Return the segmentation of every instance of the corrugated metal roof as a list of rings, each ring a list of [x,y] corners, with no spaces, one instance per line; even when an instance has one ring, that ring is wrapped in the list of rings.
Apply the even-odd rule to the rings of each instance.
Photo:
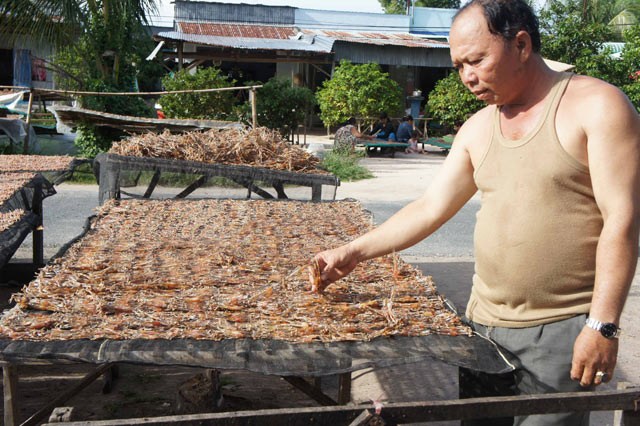
[[[161,40],[182,41],[202,45],[242,49],[257,50],[301,51],[323,53],[331,53],[331,48],[327,49],[327,43],[317,43],[311,39],[289,39],[285,40],[281,39],[248,38],[244,37],[229,37],[198,34],[191,34],[174,31],[169,32],[161,32],[155,38]]]
[[[318,36],[344,42],[364,44],[370,44],[384,46],[397,46],[425,48],[449,48],[449,44],[445,42],[441,42],[422,38],[406,33],[379,32],[375,33],[347,31],[315,30],[307,30],[301,32],[308,34],[314,34]]]
[[[204,23],[188,22],[179,22],[178,20],[177,24],[179,31],[189,34],[196,34],[212,36],[251,38],[276,39],[286,40],[292,38],[297,34],[297,30],[291,27],[260,25],[232,24]]]
[[[295,17],[295,8],[288,6],[272,6],[241,4],[234,4],[213,2],[189,1],[175,0],[175,20],[180,21],[203,21],[226,22],[237,22],[279,25],[293,25]]]

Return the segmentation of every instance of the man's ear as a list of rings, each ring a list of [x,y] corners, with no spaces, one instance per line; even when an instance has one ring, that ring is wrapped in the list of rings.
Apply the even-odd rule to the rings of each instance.
[[[523,63],[527,61],[531,55],[532,49],[532,43],[530,35],[526,31],[520,30],[516,35],[513,41],[516,48],[517,48],[521,62]]]

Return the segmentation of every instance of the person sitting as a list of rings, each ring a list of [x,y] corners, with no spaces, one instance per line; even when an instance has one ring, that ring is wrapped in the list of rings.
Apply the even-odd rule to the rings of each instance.
[[[393,125],[390,121],[388,116],[386,112],[382,112],[379,116],[379,120],[371,131],[371,135],[377,139],[382,140],[386,140],[396,142],[396,137],[395,130]]]
[[[414,121],[413,117],[411,115],[407,115],[402,118],[402,122],[399,124],[396,135],[398,142],[407,142],[412,136]]]
[[[336,131],[334,139],[334,150],[345,151],[351,153],[353,153],[355,149],[355,145],[358,143],[358,139],[371,139],[372,137],[359,132],[355,125],[355,118],[352,117],[341,127]]]
[[[411,134],[411,138],[407,141],[410,145],[407,149],[406,147],[405,153],[418,153],[423,154],[425,153],[423,148],[418,148],[417,144],[419,140],[419,133],[417,130],[413,130]]]

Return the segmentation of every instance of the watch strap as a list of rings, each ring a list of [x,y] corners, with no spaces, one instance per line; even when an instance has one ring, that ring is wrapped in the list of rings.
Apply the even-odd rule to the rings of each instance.
[[[602,328],[606,324],[609,326],[614,326],[616,329],[615,334],[607,338],[616,338],[620,336],[621,334],[621,329],[614,324],[612,323],[605,323],[591,317],[588,317],[585,322],[587,326],[595,330],[595,331],[602,332]]]

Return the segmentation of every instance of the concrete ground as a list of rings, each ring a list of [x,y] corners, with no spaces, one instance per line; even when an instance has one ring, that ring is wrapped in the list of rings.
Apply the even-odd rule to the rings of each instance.
[[[446,157],[439,149],[432,149],[426,155],[414,154],[396,154],[396,158],[382,157],[367,158],[360,163],[370,169],[376,178],[355,182],[343,182],[337,192],[337,199],[353,198],[362,202],[363,206],[373,212],[375,223],[381,223],[406,204],[421,195],[435,175]],[[475,215],[479,208],[479,197],[477,193],[458,214],[428,239],[400,253],[404,259],[420,268],[425,274],[433,276],[438,289],[463,312],[470,290],[473,267],[473,230]],[[442,362],[435,361],[392,368],[359,371],[354,373],[352,397],[355,402],[365,402],[375,399],[391,402],[445,399],[457,399],[457,369]],[[59,194],[44,201],[46,255],[51,255],[64,243],[81,231],[84,220],[97,205],[97,188],[93,186],[63,184],[57,187]],[[636,275],[623,315],[621,327],[625,331],[620,339],[620,352],[614,380],[599,389],[614,389],[619,381],[640,383],[640,326],[634,319],[634,313],[640,309],[640,270]],[[221,196],[243,198],[246,194],[245,190],[207,188],[196,191],[195,197]],[[592,414],[592,425],[612,425],[613,415],[610,411]],[[310,188],[287,188],[290,198],[310,199]],[[309,136],[307,142],[329,146],[332,142],[325,136]],[[29,258],[30,242],[26,240],[16,257]],[[334,192],[325,186],[322,197],[330,199]],[[169,196],[176,191],[172,189],[161,189],[159,195]],[[458,422],[440,422],[428,424],[452,425]],[[145,191],[142,187],[130,191]]]

